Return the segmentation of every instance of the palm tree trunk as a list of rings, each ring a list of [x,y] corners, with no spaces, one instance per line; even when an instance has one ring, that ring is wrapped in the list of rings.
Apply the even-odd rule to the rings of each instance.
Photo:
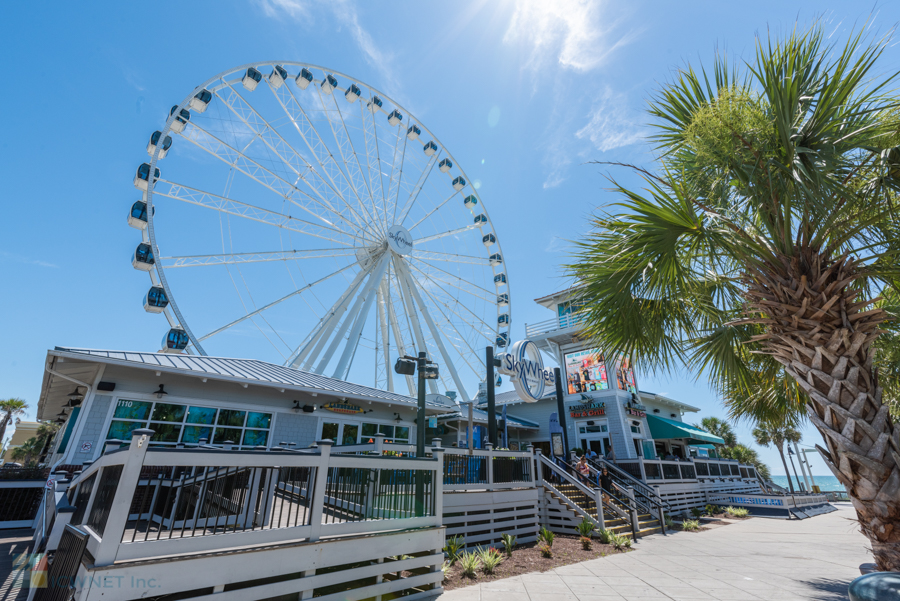
[[[5,433],[7,426],[12,420],[11,412],[8,412],[4,417],[0,426],[0,446],[1,448],[4,440]]]
[[[795,492],[785,458],[783,450],[783,445],[776,443],[777,448],[783,464],[791,493],[795,495]]]
[[[796,257],[782,258],[779,265],[767,265],[748,274],[748,308],[754,316],[765,315],[766,319],[750,319],[766,326],[767,333],[758,338],[808,395],[807,407],[809,418],[823,436],[827,450],[817,446],[837,479],[845,486],[857,513],[862,532],[870,539],[874,556],[880,570],[900,571],[900,430],[893,424],[873,367],[873,343],[886,316],[881,309],[866,310],[875,300],[857,300],[858,291],[850,289],[861,276],[861,269],[855,260],[846,256],[833,260],[809,249],[797,251]]]

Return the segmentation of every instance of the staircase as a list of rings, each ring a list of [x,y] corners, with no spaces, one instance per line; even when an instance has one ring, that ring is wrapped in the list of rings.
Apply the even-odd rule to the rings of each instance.
[[[663,532],[662,526],[657,518],[642,509],[638,504],[613,498],[604,503],[602,523],[598,515],[595,496],[592,491],[572,478],[566,469],[550,463],[544,458],[545,473],[548,467],[557,477],[555,483],[544,480],[544,520],[551,531],[566,534],[574,534],[576,525],[588,516],[596,525],[598,530],[602,528],[614,533],[634,538]],[[636,528],[632,527],[631,513],[636,512]]]

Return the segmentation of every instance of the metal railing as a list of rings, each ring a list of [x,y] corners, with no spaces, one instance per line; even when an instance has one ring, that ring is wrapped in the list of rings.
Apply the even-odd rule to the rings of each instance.
[[[106,454],[73,480],[75,505],[72,515],[80,518],[72,523],[89,533],[88,550],[99,567],[123,560],[306,540],[314,541],[324,537],[441,526],[442,506],[441,487],[435,485],[443,471],[443,450],[438,447],[428,449],[432,456],[419,458],[332,453],[331,441],[319,441],[317,449],[300,451],[230,450],[199,448],[148,448],[152,430],[136,430],[128,448]]]
[[[608,472],[615,482],[623,486],[628,486],[632,487],[636,494],[646,498],[646,504],[651,507],[655,507],[667,512],[671,510],[669,503],[664,500],[655,490],[634,476],[631,472],[623,470],[620,465],[609,461],[603,458],[599,458],[595,461],[589,459],[589,462],[593,463],[595,468],[607,467]],[[638,470],[640,473],[640,464],[638,464]]]
[[[576,312],[532,324],[525,324],[526,332],[526,337],[531,337],[557,330],[565,329],[579,326],[586,321],[586,312]]]

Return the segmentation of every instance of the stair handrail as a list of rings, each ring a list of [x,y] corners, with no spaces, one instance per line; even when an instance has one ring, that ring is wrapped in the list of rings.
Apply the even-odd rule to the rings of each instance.
[[[625,498],[614,495],[617,500],[629,506],[629,509],[636,510],[640,508],[652,515],[656,509],[642,502],[635,496],[629,496],[628,491],[621,485],[613,481],[612,483],[616,490],[620,492]],[[598,483],[598,487],[602,488],[599,484],[600,470],[596,467],[588,463],[588,467],[592,476]],[[609,495],[609,491],[605,491]]]
[[[553,471],[564,478],[589,498],[594,498],[595,494],[593,490],[584,485],[581,481],[571,475],[568,471],[571,467],[563,460],[557,457],[553,462],[543,455],[539,455],[541,462]],[[600,494],[600,500],[603,509],[610,509],[614,513],[627,520],[632,523],[631,514],[635,508],[628,506],[628,513],[613,504],[603,501],[603,494]],[[597,489],[610,498],[614,498],[610,491],[602,489],[598,482]],[[551,485],[546,485],[551,488],[559,494],[565,496]],[[604,522],[599,522],[601,528],[605,528]],[[578,504],[567,497],[565,498],[576,505]],[[598,517],[602,514],[598,509]]]
[[[598,469],[605,467],[610,471],[620,478],[625,480],[642,495],[647,497],[652,501],[660,508],[668,512],[671,511],[671,505],[660,496],[656,491],[646,484],[620,468],[603,457],[598,457],[596,460],[588,457],[588,463],[593,463],[595,468]]]

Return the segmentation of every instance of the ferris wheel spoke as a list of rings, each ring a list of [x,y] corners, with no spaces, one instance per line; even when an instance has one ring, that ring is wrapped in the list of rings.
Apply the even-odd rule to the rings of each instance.
[[[375,115],[379,110],[375,104],[370,102],[365,108],[360,102],[361,117],[363,124],[370,187],[373,197],[373,202],[376,212],[376,218],[381,217],[384,232],[388,229],[386,221],[386,213],[378,216],[378,206],[380,201],[383,212],[385,209],[385,200],[377,133],[377,126],[375,120]]]
[[[459,330],[448,315],[440,308],[442,306],[455,315],[469,327],[475,329],[472,324],[461,316],[446,303],[439,300],[425,287],[421,286],[422,290],[430,299],[442,317],[453,329],[458,336],[460,341],[467,347],[471,354],[471,356],[459,351],[460,356],[475,375],[480,377],[480,365],[476,362],[479,367],[474,367],[471,361],[471,357],[478,357],[479,353],[471,346],[466,338]],[[490,344],[493,340],[479,331],[479,332]]]
[[[338,346],[342,341],[352,321],[355,323],[363,304],[366,300],[374,287],[383,276],[385,268],[389,257],[389,253],[385,253],[379,260],[378,266],[369,274],[368,279],[365,286],[356,299],[348,315],[341,324],[337,332],[333,337],[331,342],[313,371],[318,374],[322,374],[333,356]]]
[[[318,199],[309,198],[314,202],[356,230],[367,230],[365,221],[352,223],[343,216],[326,197],[327,189],[333,193],[336,200],[341,200],[336,191],[325,183],[309,162],[304,159],[296,149],[282,137],[274,127],[264,118],[228,83],[226,88],[218,90],[214,93],[247,128],[251,131],[292,171],[309,186]]]
[[[454,236],[479,227],[478,223],[466,226],[421,238],[415,240],[415,243],[418,245],[449,236]]]
[[[449,262],[463,264],[473,264],[487,266],[491,264],[488,258],[471,255],[466,255],[414,249],[412,256],[417,259],[423,261],[436,261]]]
[[[164,268],[169,269],[173,268],[251,263],[258,262],[285,261],[334,257],[355,256],[355,251],[345,248],[338,248],[334,249],[322,249],[302,250],[272,251],[253,253],[235,253],[200,255],[174,256],[160,257],[159,260]]]
[[[457,288],[462,291],[487,301],[495,305],[497,295],[496,291],[491,291],[481,287],[476,284],[469,282],[465,282],[472,289],[468,290],[455,285],[450,281],[440,280]],[[418,259],[411,257],[426,266],[442,273],[457,281],[465,281],[457,275],[442,269],[436,266]],[[411,266],[421,273],[425,274],[425,272],[410,263]],[[484,293],[488,296],[483,296],[481,293]]]
[[[440,285],[441,282],[451,285],[450,283],[442,280],[438,281],[425,272],[413,265],[409,266],[415,270],[428,280],[444,294],[449,298],[455,298],[453,295]],[[480,322],[491,332],[495,331],[495,326],[492,325],[486,322],[468,308],[465,303],[459,303],[473,318]],[[490,342],[494,342],[491,338],[479,330],[479,332]],[[463,317],[454,311],[453,313],[468,323]],[[489,302],[494,302],[487,299],[483,299]]]
[[[408,138],[403,135],[404,128],[398,124],[392,164],[391,173],[389,181],[389,189],[385,206],[385,214],[392,214],[389,220],[392,225],[396,217],[396,208],[399,201],[399,197],[400,185],[402,180],[403,168]]]
[[[198,341],[204,341],[226,330],[275,306],[314,287],[315,286],[328,280],[351,268],[355,264],[350,264],[302,288],[293,291],[272,302],[241,317],[199,338]]]
[[[330,226],[334,226],[333,222],[293,199],[294,192],[312,200],[311,196],[290,182],[261,165],[241,152],[197,125],[193,124],[185,128],[181,135],[186,139],[247,176],[273,192],[281,198],[288,200],[317,219]],[[341,233],[360,239],[373,240],[365,233],[360,231],[358,236],[345,231]],[[341,215],[337,214],[340,220],[350,223]],[[359,229],[352,224],[355,231]]]
[[[351,196],[355,196],[361,207],[363,201],[347,176],[337,163],[333,155],[322,139],[312,122],[288,85],[283,85],[277,90],[270,88],[281,107],[315,158],[320,167],[322,172],[331,184],[332,188],[342,200],[344,204],[362,224],[368,224],[373,228],[375,221],[371,219],[362,219],[348,200]]]
[[[443,201],[435,206],[418,221],[407,229],[410,231],[414,230],[418,225],[419,225],[426,220],[433,214],[445,205],[453,198],[459,194],[459,191],[454,191],[454,193],[452,194]]]
[[[398,224],[402,225],[407,217],[410,211],[415,204],[425,182],[429,176],[441,153],[437,152],[430,157],[428,162],[419,177],[415,186],[408,197],[401,213],[400,218],[395,221]]]
[[[349,238],[366,244],[370,242],[343,231],[331,228],[249,204],[181,184],[159,179],[154,188],[154,194],[250,220],[326,240],[349,247],[352,243],[338,238]]]
[[[353,144],[337,100],[333,94],[324,94],[320,86],[318,92],[332,131],[348,175],[348,179],[352,182],[360,208],[366,215],[367,223],[376,230],[384,234],[376,218],[370,214],[366,206],[365,199],[372,201],[372,210],[377,212],[373,194],[359,162],[358,154]],[[326,95],[334,109],[338,119],[332,118],[332,111],[326,107]]]
[[[399,356],[408,356],[407,348],[402,334],[400,324],[396,314],[392,300],[387,304],[388,320],[393,333]],[[410,396],[416,396],[416,384],[412,376],[405,376]]]
[[[308,370],[324,346],[334,328],[341,318],[349,305],[351,299],[358,289],[366,276],[370,274],[374,264],[359,271],[349,286],[328,312],[324,314],[317,325],[286,363],[292,367],[297,368],[304,362],[302,369]]]
[[[407,271],[405,266],[401,261],[398,267],[402,278],[404,278],[413,298],[418,305],[422,315],[431,333],[433,339],[449,371],[461,397],[468,404],[469,400],[468,394],[447,351],[442,338],[428,310],[427,306],[422,299],[417,287],[415,283]]]

